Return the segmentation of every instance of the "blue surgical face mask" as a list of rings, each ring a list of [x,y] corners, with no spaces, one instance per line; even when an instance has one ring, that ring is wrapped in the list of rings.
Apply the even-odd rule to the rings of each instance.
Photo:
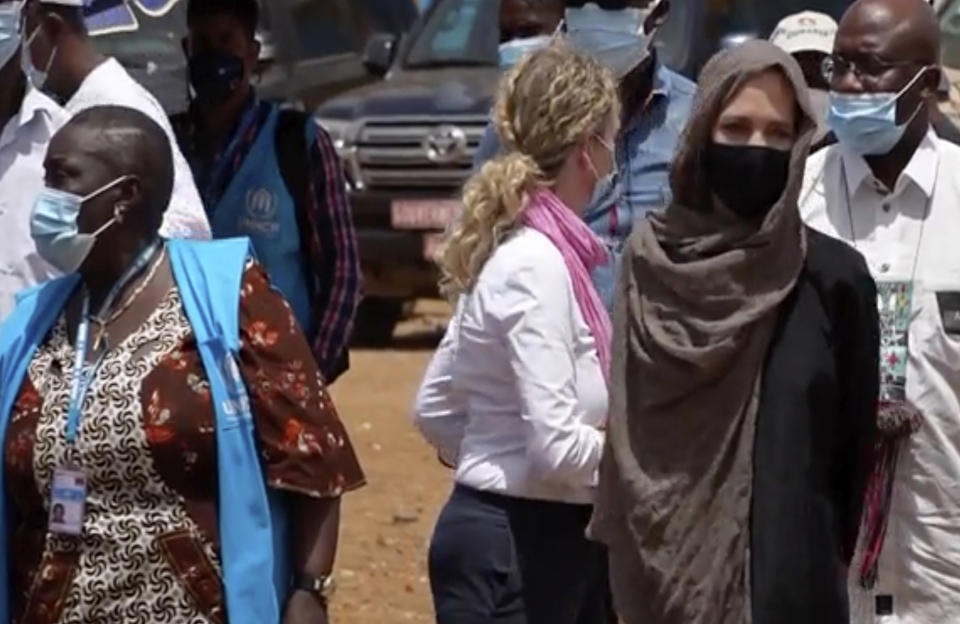
[[[844,93],[832,91],[830,95],[830,105],[827,122],[839,142],[861,156],[876,156],[888,154],[900,141],[909,125],[919,113],[923,104],[920,103],[905,123],[898,125],[896,121],[898,104],[901,98],[931,67],[925,67],[898,93],[889,92],[871,93]]]
[[[5,67],[10,61],[21,44],[20,23],[21,6],[20,2],[5,2],[0,5],[0,68]]]
[[[116,214],[93,233],[80,233],[77,222],[83,204],[109,190],[129,178],[131,176],[122,176],[108,184],[83,197],[64,191],[47,187],[41,191],[35,202],[31,218],[31,234],[38,253],[42,258],[64,273],[68,274],[77,271],[86,259],[95,244],[97,237],[114,224],[117,218]]]
[[[500,44],[499,51],[500,63],[500,67],[504,69],[510,69],[526,56],[546,47],[550,44],[552,37],[547,35],[541,35],[539,36],[517,39]]]
[[[46,84],[50,69],[52,66],[58,50],[55,46],[52,50],[44,70],[40,70],[35,66],[30,49],[33,42],[39,34],[42,26],[38,25],[28,37],[24,44],[21,56],[21,65],[23,71],[31,85],[38,90],[43,91]]]
[[[660,2],[654,0],[646,9],[630,8],[615,10],[605,10],[598,7],[596,3],[589,3],[581,8],[570,8],[566,10],[565,17],[567,39],[571,47],[595,58],[607,67],[619,81],[650,56],[650,47],[655,33],[645,33],[644,24]]]

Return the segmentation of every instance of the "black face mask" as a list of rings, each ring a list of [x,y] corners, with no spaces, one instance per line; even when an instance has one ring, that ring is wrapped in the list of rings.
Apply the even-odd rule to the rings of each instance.
[[[220,51],[212,51],[191,55],[188,65],[190,82],[196,94],[197,99],[203,104],[208,105],[223,104],[240,86],[244,78],[244,64],[242,59],[228,52]]]
[[[706,177],[712,191],[725,206],[745,220],[755,219],[766,215],[783,194],[788,180],[791,152],[764,147],[741,145],[729,145],[711,142],[707,148],[705,156]]]

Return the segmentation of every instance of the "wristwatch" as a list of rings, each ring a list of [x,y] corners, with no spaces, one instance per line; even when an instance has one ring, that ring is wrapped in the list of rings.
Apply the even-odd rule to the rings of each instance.
[[[318,578],[309,574],[303,573],[296,573],[294,576],[294,588],[300,590],[311,593],[325,608],[336,591],[336,582],[333,574],[325,575]]]

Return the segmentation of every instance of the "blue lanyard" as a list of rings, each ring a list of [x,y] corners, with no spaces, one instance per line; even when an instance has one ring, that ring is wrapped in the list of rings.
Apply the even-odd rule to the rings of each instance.
[[[96,374],[106,355],[106,348],[89,368],[86,364],[90,337],[90,292],[84,288],[81,312],[76,335],[74,370],[72,382],[66,432],[67,441],[71,444],[75,442],[80,425],[83,401]],[[146,267],[162,244],[159,239],[144,249],[109,292],[100,309],[99,319],[109,310],[118,296]]]
[[[249,129],[256,120],[260,110],[260,102],[258,98],[254,97],[246,111],[244,112],[225,147],[215,158],[210,170],[204,190],[203,197],[208,214],[212,214],[216,207],[212,203],[215,193],[220,185],[220,181],[227,173],[234,159],[242,141]]]

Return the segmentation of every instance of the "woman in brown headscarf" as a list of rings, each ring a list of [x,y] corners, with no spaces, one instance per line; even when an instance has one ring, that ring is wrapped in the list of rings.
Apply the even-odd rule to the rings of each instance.
[[[610,422],[592,533],[610,546],[612,579],[617,605],[625,624],[838,624],[847,622],[846,570],[854,547],[875,417],[878,348],[875,288],[862,257],[854,250],[804,227],[798,213],[797,201],[814,122],[801,70],[787,54],[759,40],[720,54],[704,68],[694,111],[672,171],[673,205],[637,228],[626,251],[616,304]]]

